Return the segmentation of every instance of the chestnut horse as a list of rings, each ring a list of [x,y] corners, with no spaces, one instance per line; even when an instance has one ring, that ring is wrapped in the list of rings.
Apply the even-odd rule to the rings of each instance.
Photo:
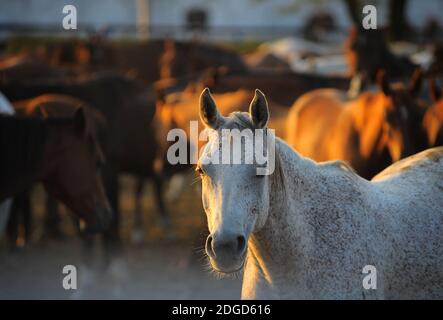
[[[85,114],[84,109],[79,109],[72,118],[53,118],[43,119],[25,118],[10,116],[0,116],[0,149],[2,153],[1,162],[0,201],[27,189],[36,182],[42,182],[49,194],[60,200],[77,215],[85,220],[88,231],[99,231],[108,227],[112,213],[104,189],[99,170],[104,163],[103,154],[96,140],[93,123]]]
[[[423,123],[423,127],[426,132],[428,140],[427,141],[430,147],[435,146],[443,146],[443,102],[442,95],[440,90],[437,86],[434,78],[431,78],[429,86],[431,99],[433,104],[429,107],[424,116]]]
[[[380,72],[378,79],[379,90],[375,92],[365,92],[354,98],[350,99],[345,92],[331,89],[315,90],[299,98],[291,109],[287,122],[287,141],[292,147],[303,155],[318,161],[341,160],[348,162],[362,177],[369,179],[393,162],[411,154],[416,151],[415,139],[419,137],[414,130],[420,122],[415,115],[420,109],[416,100],[420,85],[420,78],[414,77],[409,87],[399,83],[392,85],[388,85],[384,72]]]

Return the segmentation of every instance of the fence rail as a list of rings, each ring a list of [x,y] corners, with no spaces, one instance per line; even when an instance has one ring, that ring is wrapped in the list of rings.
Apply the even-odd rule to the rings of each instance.
[[[100,34],[110,37],[137,37],[162,38],[169,37],[179,39],[185,39],[197,37],[204,38],[208,40],[243,40],[247,39],[260,40],[269,40],[289,36],[303,36],[303,28],[299,26],[219,26],[209,27],[204,30],[193,30],[184,25],[151,25],[147,26],[125,25],[121,24],[117,25],[107,25],[99,27],[89,24],[79,24],[77,30],[64,30],[61,24],[34,24],[12,23],[0,23],[0,36],[7,37],[17,35],[37,35],[68,36],[86,36],[94,34]],[[349,28],[339,27],[334,31],[340,33],[347,33]]]

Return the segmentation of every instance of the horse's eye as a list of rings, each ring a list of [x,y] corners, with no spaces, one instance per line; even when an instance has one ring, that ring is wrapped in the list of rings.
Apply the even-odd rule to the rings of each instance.
[[[196,167],[195,171],[200,175],[202,176],[206,174],[205,173],[203,169],[199,166],[196,166]]]

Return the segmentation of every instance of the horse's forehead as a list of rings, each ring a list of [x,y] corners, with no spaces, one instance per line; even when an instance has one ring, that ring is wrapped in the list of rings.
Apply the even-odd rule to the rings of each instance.
[[[208,137],[208,141],[201,152],[200,162],[205,163],[215,161],[215,163],[221,163],[229,158],[229,161],[237,161],[233,158],[239,159],[241,164],[253,164],[246,161],[250,161],[254,162],[255,156],[255,146],[254,131],[247,129],[242,130],[249,130],[246,134],[240,130],[235,130],[233,131],[226,126],[224,126],[217,130],[209,129],[205,129]],[[227,158],[226,153],[229,155]]]

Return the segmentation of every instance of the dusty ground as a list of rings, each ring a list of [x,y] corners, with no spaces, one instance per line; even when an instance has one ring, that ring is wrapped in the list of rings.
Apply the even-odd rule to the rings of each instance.
[[[226,279],[218,280],[190,257],[190,250],[188,246],[175,243],[168,245],[149,245],[138,248],[127,248],[120,257],[116,257],[106,269],[99,263],[89,261],[86,263],[82,257],[80,244],[71,242],[64,244],[60,243],[30,248],[18,253],[2,255],[0,265],[0,299],[238,299],[240,295],[240,279]],[[77,267],[78,289],[66,291],[62,286],[63,275],[62,268],[66,265],[73,265]]]
[[[122,250],[106,264],[99,238],[87,254],[82,242],[76,233],[68,214],[63,214],[63,229],[67,237],[63,241],[45,239],[41,223],[44,213],[42,190],[38,189],[34,194],[35,213],[33,232],[30,242],[20,250],[10,251],[4,240],[0,249],[0,299],[16,299],[20,298],[33,299],[236,299],[240,298],[241,279],[220,279],[206,270],[202,253],[198,249],[197,239],[204,239],[205,219],[196,185],[191,185],[192,178],[188,177],[185,182],[186,190],[177,200],[167,202],[171,214],[175,240],[167,239],[158,221],[158,215],[152,201],[151,188],[148,184],[143,197],[143,240],[135,245],[133,241],[133,212],[135,205],[133,195],[134,181],[128,177],[123,177],[121,181],[124,190],[121,196],[122,214],[123,218],[121,232],[123,243]],[[62,286],[63,277],[62,270],[64,265],[73,265],[77,267],[78,289],[66,291]]]

